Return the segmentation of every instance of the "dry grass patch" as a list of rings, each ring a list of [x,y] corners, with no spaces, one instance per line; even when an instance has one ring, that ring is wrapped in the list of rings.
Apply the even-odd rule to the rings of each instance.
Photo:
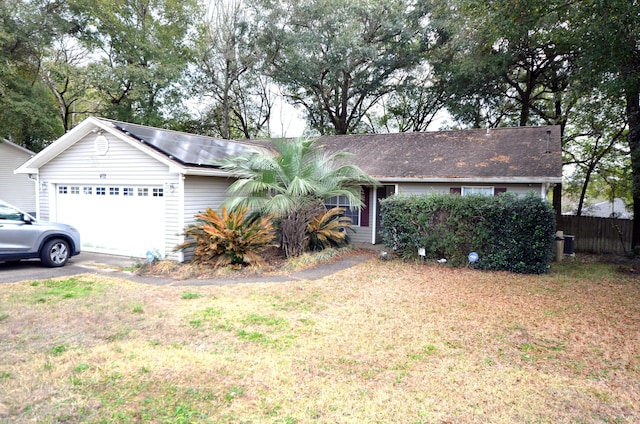
[[[4,284],[0,288],[0,422],[155,422],[164,423],[207,422],[340,423],[387,422],[414,423],[611,422],[640,423],[640,285],[637,279],[617,273],[610,265],[565,263],[554,267],[548,275],[526,276],[373,260],[317,281],[276,284],[270,283],[201,287],[150,286],[88,274],[49,282]]]
[[[238,279],[277,275],[282,275],[298,271],[331,261],[347,255],[353,255],[358,254],[375,256],[372,251],[364,249],[354,249],[348,246],[340,248],[329,248],[319,252],[306,252],[297,257],[286,259],[280,249],[275,247],[268,248],[261,254],[265,262],[262,266],[227,266],[217,267],[212,264],[195,262],[179,263],[169,260],[164,260],[151,263],[141,262],[133,271],[139,275],[156,275],[167,276],[177,280],[198,279],[215,279],[219,278],[230,279]]]

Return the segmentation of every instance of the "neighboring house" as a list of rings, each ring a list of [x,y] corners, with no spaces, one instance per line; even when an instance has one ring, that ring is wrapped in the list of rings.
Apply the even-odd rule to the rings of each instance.
[[[17,172],[36,175],[38,180],[39,212],[43,218],[73,224],[80,229],[84,250],[140,257],[150,251],[177,260],[184,260],[182,253],[172,251],[175,246],[183,241],[182,233],[185,227],[194,222],[194,215],[208,207],[218,209],[227,196],[226,191],[234,179],[229,173],[211,165],[213,160],[238,155],[268,147],[268,143],[223,140],[96,118],[87,119],[53,143],[21,167]],[[532,191],[544,198],[553,184],[560,183],[562,170],[559,127],[523,127],[501,129],[322,137],[318,142],[328,151],[345,151],[353,153],[353,162],[380,182],[380,187],[363,187],[362,194],[365,207],[362,211],[350,211],[356,231],[352,238],[355,242],[378,243],[380,230],[379,201],[395,193],[446,193],[463,194],[474,193],[495,194],[506,191],[522,194]],[[342,206],[342,199],[331,199],[327,205]]]
[[[15,174],[14,170],[36,154],[29,150],[7,140],[0,139],[0,199],[5,201],[25,211],[32,213],[36,212],[35,180],[30,179],[29,175],[21,174]]]
[[[632,214],[628,211],[624,201],[620,198],[615,198],[613,202],[601,202],[585,207],[582,213],[582,216],[586,216],[610,218],[628,219],[632,219]]]

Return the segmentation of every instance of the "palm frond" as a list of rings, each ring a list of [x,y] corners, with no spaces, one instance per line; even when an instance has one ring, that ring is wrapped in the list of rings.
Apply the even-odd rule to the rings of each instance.
[[[242,207],[236,210],[229,210],[223,206],[221,214],[209,208],[204,212],[195,216],[197,222],[185,230],[184,234],[189,240],[177,246],[174,250],[194,249],[194,261],[210,263],[216,266],[251,264],[261,266],[265,263],[257,253],[274,244],[275,234],[271,220],[267,217],[257,217],[246,208]]]

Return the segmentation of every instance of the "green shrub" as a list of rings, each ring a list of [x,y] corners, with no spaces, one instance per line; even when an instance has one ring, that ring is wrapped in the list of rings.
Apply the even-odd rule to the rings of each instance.
[[[307,227],[308,239],[308,248],[312,251],[320,251],[329,248],[339,248],[348,245],[350,239],[347,231],[354,231],[351,225],[351,219],[344,216],[344,208],[337,207],[321,212],[311,221]]]
[[[555,237],[555,211],[548,203],[533,195],[519,198],[512,196],[501,196],[497,198],[498,207],[489,211],[487,223],[490,229],[491,238],[483,250],[483,260],[478,262],[477,267],[481,269],[494,270],[505,270],[518,273],[529,273],[538,274],[546,272],[553,255],[552,250]]]
[[[495,197],[475,195],[469,196],[433,195],[416,196],[394,196],[382,201],[383,242],[404,258],[417,258],[419,248],[424,248],[427,258],[435,259],[446,258],[452,266],[468,265],[468,254],[473,251],[479,254],[480,260],[471,266],[482,269],[504,270],[522,273],[541,273],[546,271],[551,258],[555,227],[555,214],[550,205],[534,195],[519,197],[512,194],[505,194]]]
[[[210,263],[216,266],[232,265],[239,266],[249,264],[263,267],[264,261],[258,253],[270,246],[274,245],[275,233],[270,219],[253,214],[248,214],[246,208],[240,208],[230,213],[223,207],[221,215],[209,208],[205,212],[195,215],[197,222],[187,228],[184,234],[189,240],[176,247],[177,250],[193,249],[193,262],[199,262]]]

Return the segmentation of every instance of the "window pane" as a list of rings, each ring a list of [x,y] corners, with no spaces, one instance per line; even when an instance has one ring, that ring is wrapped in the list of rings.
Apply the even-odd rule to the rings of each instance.
[[[344,216],[351,218],[351,224],[355,226],[360,226],[360,211],[356,208],[350,208],[349,203],[346,196],[335,196],[325,201],[325,208],[330,209],[336,207],[341,207],[345,209]]]
[[[480,195],[493,196],[494,194],[494,188],[492,187],[478,187],[470,186],[468,187],[462,187],[462,195],[472,195],[470,194]]]

